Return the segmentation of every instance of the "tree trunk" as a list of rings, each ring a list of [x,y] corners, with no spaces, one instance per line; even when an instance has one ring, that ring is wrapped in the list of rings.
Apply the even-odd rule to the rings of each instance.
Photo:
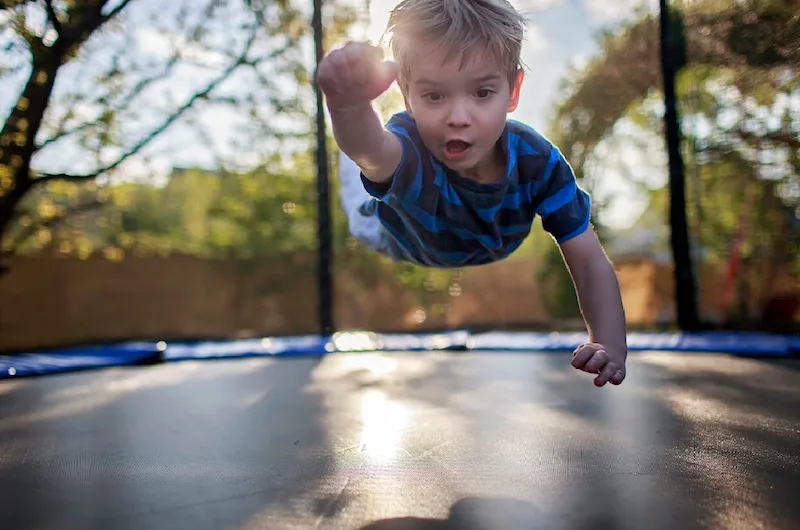
[[[36,150],[35,139],[40,128],[53,90],[57,72],[61,65],[64,52],[62,44],[58,42],[51,48],[35,45],[32,50],[33,62],[31,73],[24,90],[11,114],[0,132],[0,167],[11,179],[0,179],[0,235],[6,235],[13,219],[15,208],[32,186],[31,161]],[[5,268],[0,260],[0,276],[5,272]]]

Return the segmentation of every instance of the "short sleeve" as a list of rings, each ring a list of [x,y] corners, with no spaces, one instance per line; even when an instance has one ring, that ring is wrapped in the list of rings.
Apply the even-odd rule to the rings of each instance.
[[[591,200],[589,194],[581,188],[578,184],[571,166],[556,147],[552,146],[544,176],[544,180],[537,210],[537,214],[542,218],[543,228],[560,244],[565,242],[583,233],[589,226],[591,214]]]
[[[386,125],[386,129],[397,137],[401,144],[401,160],[392,177],[386,183],[376,183],[366,178],[362,172],[361,177],[364,187],[369,194],[382,201],[390,195],[401,196],[422,176],[422,153],[421,140],[415,122],[407,113],[403,112],[393,116]]]

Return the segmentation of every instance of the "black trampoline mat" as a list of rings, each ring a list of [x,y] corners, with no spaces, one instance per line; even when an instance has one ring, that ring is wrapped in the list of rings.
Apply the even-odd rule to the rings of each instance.
[[[568,354],[522,353],[339,354],[321,359],[249,359],[121,368],[0,382],[0,529],[172,529],[377,529],[504,529],[787,529],[800,527],[800,372],[797,362],[756,360],[715,355],[631,353],[628,380],[620,387],[594,388],[590,376],[570,369]]]

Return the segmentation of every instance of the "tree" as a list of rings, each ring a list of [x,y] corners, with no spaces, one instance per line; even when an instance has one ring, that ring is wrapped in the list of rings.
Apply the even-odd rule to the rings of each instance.
[[[694,236],[706,261],[729,259],[733,242],[740,233],[744,238],[741,250],[745,256],[759,255],[776,263],[797,262],[800,248],[800,116],[791,102],[800,99],[800,20],[797,2],[770,0],[726,2],[704,0],[681,4],[684,65],[679,77],[678,94],[689,163],[687,175],[688,213]],[[635,19],[602,36],[600,51],[583,71],[573,72],[563,85],[566,95],[553,118],[553,135],[581,176],[591,178],[600,147],[618,134],[621,125],[649,134],[662,134],[657,18],[643,13]]]
[[[311,253],[315,250],[314,203],[306,199],[313,196],[314,184],[311,161],[297,160],[291,168],[269,165],[245,172],[235,173],[219,170],[214,172],[195,169],[179,170],[173,173],[166,187],[160,189],[147,185],[141,185],[119,197],[131,196],[127,201],[116,200],[119,220],[104,233],[104,244],[136,254],[164,253],[173,252],[209,258],[266,259],[286,258],[297,252]]]
[[[202,159],[208,167],[254,167],[268,154],[307,148],[309,117],[313,111],[308,80],[311,70],[301,44],[308,38],[307,6],[299,1],[212,0],[160,3],[154,0],[4,0],[0,5],[0,81],[21,87],[0,133],[0,231],[4,258],[14,253],[31,235],[41,234],[75,212],[86,211],[102,203],[110,194],[97,191],[132,168],[131,161],[144,166],[143,175],[152,173],[147,162],[175,148],[177,137],[201,148]],[[352,9],[336,9],[336,16],[325,25],[330,38],[336,38],[354,18]],[[42,208],[32,200],[60,192],[59,206]],[[68,187],[96,181],[96,187]],[[227,135],[218,133],[228,123]]]
[[[581,169],[599,142],[605,138],[633,106],[660,89],[658,18],[649,14],[642,14],[637,18],[603,34],[600,40],[600,51],[583,70],[571,72],[563,81],[560,92],[565,95],[553,117],[553,136],[576,168]],[[788,85],[797,87],[796,73],[800,58],[800,20],[797,14],[796,1],[776,0],[749,0],[741,2],[724,2],[724,9],[717,0],[703,0],[685,4],[680,12],[684,34],[683,46],[687,67],[734,74],[738,88],[746,87],[753,73],[760,79],[793,72],[795,80]],[[741,130],[734,132],[747,135]]]

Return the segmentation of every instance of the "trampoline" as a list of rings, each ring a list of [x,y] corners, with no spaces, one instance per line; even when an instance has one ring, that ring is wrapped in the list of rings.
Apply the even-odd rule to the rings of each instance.
[[[355,352],[338,351],[322,340],[315,355],[309,338],[280,349],[273,340],[257,342],[267,353],[237,344],[156,345],[160,359],[144,358],[147,347],[119,346],[117,362],[99,363],[96,350],[81,371],[57,365],[55,358],[78,360],[78,354],[0,358],[32,374],[63,371],[43,377],[7,377],[0,385],[0,527],[12,529],[344,529],[485,529],[796,528],[800,517],[800,367],[787,351],[745,356],[721,352],[646,350],[647,339],[630,354],[628,378],[621,387],[594,388],[591,376],[571,369],[565,343],[526,350],[536,337],[519,337],[506,348],[491,348],[498,336],[468,338],[462,345],[452,336],[395,338],[396,346],[417,344],[404,351],[380,340],[382,348],[369,352],[374,336],[353,335],[348,340]]]
[[[485,530],[800,529],[800,337],[751,333],[630,334],[627,379],[620,387],[595,388],[592,376],[570,368],[570,351],[586,339],[582,334],[449,332],[424,335],[383,335],[372,333],[335,333],[333,274],[334,235],[327,149],[328,135],[322,96],[316,86],[316,163],[318,336],[199,342],[147,341],[0,356],[0,530],[308,530]],[[685,49],[675,49],[683,29],[674,27],[663,0],[659,20],[667,154],[670,247],[674,267],[676,326],[684,330],[700,329],[689,230],[676,79]],[[323,1],[314,0],[312,22],[317,64],[323,54]],[[613,114],[630,105],[601,102],[610,112],[595,118],[607,124],[589,129],[602,132],[621,117]],[[640,68],[627,95],[635,95],[656,68]],[[560,143],[562,150],[599,143],[603,134]],[[715,59],[722,63],[740,55],[732,48]],[[237,312],[262,311],[263,306],[242,304]],[[123,295],[100,289],[92,300]],[[739,256],[733,251],[729,270],[738,270]],[[80,311],[87,304],[65,304],[65,311]],[[252,285],[244,282],[229,290],[234,294]],[[131,337],[151,334],[135,329]]]

